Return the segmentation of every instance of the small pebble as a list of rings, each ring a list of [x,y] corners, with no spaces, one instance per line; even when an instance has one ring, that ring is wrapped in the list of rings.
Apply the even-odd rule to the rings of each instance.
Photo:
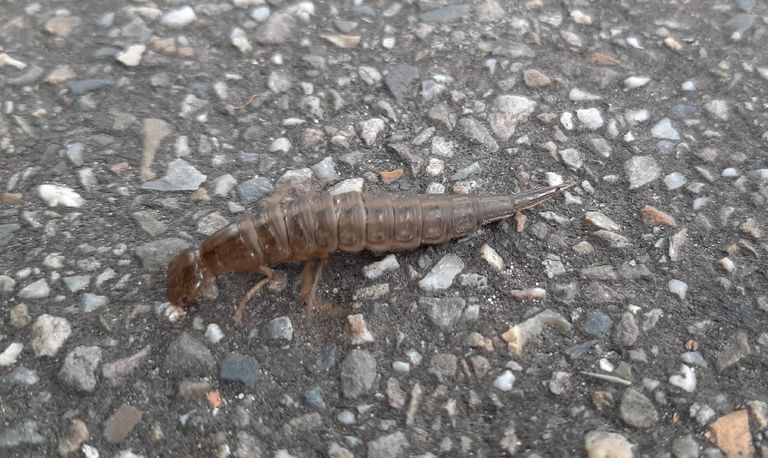
[[[513,387],[515,380],[514,374],[510,370],[506,370],[499,376],[493,381],[493,386],[502,391],[510,391]]]
[[[211,343],[216,344],[223,339],[224,335],[220,327],[215,323],[211,323],[207,326],[205,336]]]

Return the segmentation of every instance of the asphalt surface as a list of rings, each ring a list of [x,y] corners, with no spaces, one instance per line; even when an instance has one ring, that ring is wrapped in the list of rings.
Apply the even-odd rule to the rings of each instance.
[[[299,2],[236,0],[230,2],[96,1],[0,2],[0,455],[12,457],[64,456],[375,457],[419,456],[768,457],[768,243],[768,7],[761,1],[713,2],[387,1]],[[316,294],[343,316],[306,310],[299,291],[302,264],[274,265],[276,279],[247,306],[241,328],[232,321],[237,302],[262,276],[246,273],[217,276],[180,319],[169,321],[165,286],[168,260],[282,192],[404,191],[453,194],[515,193],[568,181],[578,183],[563,195],[463,239],[395,254],[340,253],[331,257]]]

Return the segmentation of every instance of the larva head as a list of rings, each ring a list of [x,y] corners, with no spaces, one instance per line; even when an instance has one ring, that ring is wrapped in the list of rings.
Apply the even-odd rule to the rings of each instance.
[[[199,294],[209,276],[208,271],[199,255],[198,249],[187,249],[173,258],[169,264],[166,288],[166,294],[169,301],[173,304],[179,306],[183,306],[188,301],[194,298]]]

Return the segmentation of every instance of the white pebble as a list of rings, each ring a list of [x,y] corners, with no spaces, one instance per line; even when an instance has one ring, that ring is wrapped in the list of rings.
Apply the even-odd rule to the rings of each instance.
[[[223,339],[224,335],[221,329],[218,325],[214,323],[210,323],[207,327],[206,332],[206,336],[211,343],[216,344]]]
[[[390,254],[377,262],[371,263],[363,268],[363,271],[366,278],[371,279],[375,279],[389,271],[395,270],[400,268],[400,266],[395,255],[394,254]]]
[[[688,287],[687,283],[681,281],[676,279],[671,279],[668,284],[669,291],[673,294],[677,295],[681,300],[684,300],[687,292]]]
[[[21,353],[24,347],[23,343],[14,342],[9,345],[0,355],[0,367],[4,367],[12,365],[16,363],[18,357]]]
[[[512,388],[515,381],[515,377],[511,370],[507,370],[494,380],[493,386],[500,390],[505,391],[510,391]]]
[[[573,130],[574,126],[573,115],[573,113],[569,112],[563,112],[560,117],[560,122],[563,127],[567,130]]]
[[[428,194],[444,194],[445,192],[445,187],[442,183],[433,182],[428,185],[426,192]]]
[[[624,79],[624,84],[627,89],[633,89],[638,88],[644,86],[650,82],[650,78],[641,76],[632,76]]]
[[[268,18],[270,14],[270,10],[269,6],[265,5],[260,5],[252,8],[249,13],[250,17],[258,22],[263,22]]]
[[[425,170],[428,176],[435,176],[439,175],[443,173],[445,164],[443,160],[435,158],[431,158]]]
[[[393,37],[386,37],[382,39],[382,46],[386,49],[391,49],[394,47],[396,43],[396,39]]]
[[[121,52],[116,56],[116,60],[125,65],[129,67],[134,67],[138,66],[144,53],[146,49],[146,46],[142,44],[132,45],[125,50]]]
[[[504,261],[502,257],[498,253],[498,252],[487,244],[484,244],[481,248],[480,253],[481,257],[488,262],[491,267],[498,272],[504,271]]]
[[[735,269],[735,265],[733,261],[729,258],[725,257],[719,260],[719,266],[725,271],[730,273],[731,272]]]
[[[672,375],[669,379],[670,384],[671,384],[684,390],[684,391],[691,392],[695,391],[696,387],[696,377],[694,369],[682,363],[680,370],[681,374]]]
[[[578,88],[572,88],[569,93],[569,99],[573,101],[594,101],[602,99],[597,95],[589,93]]]
[[[693,80],[689,80],[682,83],[681,88],[684,91],[695,91],[697,87],[696,82]]]
[[[563,180],[562,176],[556,173],[552,172],[546,172],[545,174],[548,184],[548,186],[557,186],[563,184]]]
[[[600,112],[597,108],[590,108],[586,109],[581,109],[577,110],[577,117],[582,124],[590,130],[594,130],[598,129],[603,126],[604,122]]]
[[[49,207],[56,207],[59,205],[70,207],[79,207],[83,205],[84,199],[71,188],[64,186],[48,184],[39,186],[38,191],[39,196],[44,200]]]
[[[600,369],[604,371],[609,373],[614,371],[615,367],[610,361],[605,358],[601,358],[599,361],[599,365]]]
[[[393,370],[400,373],[406,373],[410,371],[410,364],[406,362],[398,361],[394,361],[392,365]]]
[[[286,153],[290,150],[291,146],[290,140],[284,137],[280,137],[272,142],[269,148],[269,152],[279,152]]]
[[[64,265],[64,257],[59,253],[51,253],[45,257],[43,261],[43,265],[51,269],[61,269]]]
[[[165,14],[160,20],[161,24],[173,27],[182,27],[194,22],[197,18],[195,13],[191,6],[187,5],[180,8],[172,10]]]
[[[687,183],[687,179],[681,174],[677,172],[674,172],[664,177],[664,182],[668,190],[674,190],[679,188],[683,186]]]
[[[354,424],[356,420],[355,415],[354,413],[348,410],[342,410],[337,416],[338,421],[343,424],[348,425]]]
[[[731,167],[732,168],[727,168],[722,171],[721,176],[731,178],[740,176],[740,172],[736,169]]]
[[[358,192],[362,191],[364,181],[363,178],[349,178],[338,183],[332,187],[329,191],[332,195],[336,195],[354,191]]]
[[[406,355],[409,359],[410,363],[415,366],[417,366],[420,364],[422,360],[422,356],[418,351],[414,350],[410,350],[406,352]]]

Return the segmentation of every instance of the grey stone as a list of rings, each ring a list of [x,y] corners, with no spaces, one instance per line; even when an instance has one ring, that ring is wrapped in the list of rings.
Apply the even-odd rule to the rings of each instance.
[[[286,316],[281,316],[270,321],[267,327],[269,339],[286,342],[290,342],[292,339],[294,330],[290,318]]]
[[[672,453],[675,458],[699,458],[699,445],[691,434],[676,438],[672,445]]]
[[[15,289],[16,282],[13,278],[6,275],[0,275],[0,293],[6,294],[11,292]]]
[[[32,347],[34,352],[37,357],[45,356],[54,357],[58,351],[71,334],[71,326],[69,322],[66,318],[53,316],[45,314],[38,317],[33,326],[33,332]]]
[[[564,164],[572,170],[576,171],[580,169],[583,165],[583,160],[579,151],[575,149],[571,148],[567,148],[559,151],[559,153]]]
[[[452,284],[456,276],[463,270],[465,265],[461,258],[453,254],[449,254],[441,258],[430,271],[419,283],[419,287],[424,290],[430,292],[449,288]]]
[[[456,124],[456,116],[451,111],[447,104],[443,103],[438,103],[428,111],[427,116],[436,126],[446,129],[448,131],[452,131]]]
[[[536,54],[534,50],[525,44],[509,40],[500,40],[479,41],[481,42],[477,45],[481,51],[501,56],[505,56],[513,59],[530,58],[536,57]]]
[[[180,252],[190,246],[189,242],[179,238],[167,238],[150,242],[140,245],[135,249],[135,253],[142,263],[142,268],[151,270],[158,268],[165,268],[171,259]]]
[[[305,401],[311,406],[318,409],[322,410],[326,408],[326,404],[323,398],[321,389],[318,385],[313,385],[306,390],[304,394]]]
[[[659,419],[659,415],[652,402],[644,395],[634,388],[627,388],[622,397],[619,410],[622,420],[627,424],[636,428],[647,428],[652,426],[657,423]]]
[[[341,386],[344,397],[351,399],[356,399],[371,390],[376,377],[376,361],[368,351],[356,349],[351,351],[341,364]]]
[[[209,349],[203,343],[186,332],[182,332],[169,346],[166,355],[163,366],[164,370],[172,375],[185,377],[196,376],[208,376],[213,374],[215,367],[215,361]]]
[[[368,443],[367,450],[367,458],[395,458],[404,456],[405,451],[409,445],[409,443],[405,435],[402,432],[399,431],[380,437]]]
[[[237,353],[230,353],[224,360],[221,365],[219,376],[222,382],[239,383],[249,388],[254,388],[259,376],[260,366],[256,359],[250,356],[244,355]]]
[[[197,224],[197,232],[208,237],[229,224],[229,220],[218,212],[212,212],[200,219]]]
[[[633,313],[627,311],[622,314],[621,319],[615,329],[613,340],[615,344],[624,347],[629,347],[634,345],[639,335],[639,328],[637,324]]]
[[[261,177],[255,177],[239,184],[238,187],[241,203],[246,204],[254,202],[259,200],[274,192],[274,188],[268,179]]]
[[[102,354],[101,348],[97,346],[78,346],[68,353],[60,370],[57,376],[61,382],[79,391],[86,392],[92,392],[95,388],[98,380],[95,372],[97,367],[101,360]]]
[[[466,301],[460,297],[447,297],[443,298],[425,297],[419,298],[419,305],[427,309],[427,313],[434,324],[444,332],[452,331],[460,320],[463,312],[466,306]]]
[[[687,183],[687,179],[681,174],[677,172],[674,172],[664,177],[664,182],[668,190],[674,190],[679,188],[683,186]]]
[[[65,285],[70,292],[73,293],[80,291],[86,288],[90,284],[91,275],[75,275],[77,276],[63,277],[62,279]]]
[[[133,218],[140,227],[152,237],[156,237],[167,230],[167,225],[157,220],[151,212],[142,210],[132,213]]]
[[[591,138],[589,140],[590,149],[597,154],[605,158],[609,158],[612,152],[611,148],[608,142],[605,138],[599,137]]]
[[[285,43],[292,38],[299,22],[290,14],[281,12],[271,15],[266,21],[261,24],[254,35],[254,39],[259,43],[265,45]]]
[[[455,21],[467,15],[471,12],[471,6],[468,4],[451,4],[421,14],[419,17],[422,22],[431,23],[446,23]]]
[[[336,163],[332,156],[328,156],[311,167],[314,176],[319,180],[325,184],[331,184],[340,180],[341,176],[336,170]]]
[[[85,293],[82,298],[83,312],[88,313],[92,312],[102,307],[107,304],[108,300],[107,296],[92,294],[94,293]]]
[[[722,371],[732,366],[737,363],[742,359],[751,354],[751,350],[749,345],[747,333],[739,331],[731,337],[725,347],[720,351],[717,354],[716,364],[719,371]]]
[[[39,431],[39,424],[34,420],[28,419],[22,421],[17,425],[4,430],[0,434],[0,448],[13,448],[25,445],[38,445],[46,442],[46,438]]]
[[[496,136],[504,141],[509,140],[516,130],[518,124],[527,120],[536,108],[537,104],[534,100],[521,96],[513,95],[501,95],[495,99],[490,108],[488,118],[491,128]]]
[[[419,69],[407,64],[399,64],[390,69],[384,79],[384,83],[395,98],[399,104],[411,94],[413,82],[417,80],[419,76]]]
[[[741,35],[745,32],[749,30],[753,25],[757,16],[752,14],[737,14],[724,23],[724,29],[731,34],[737,34]]]
[[[331,369],[336,365],[336,362],[338,350],[336,344],[331,344],[320,351],[317,357],[308,368],[310,373],[314,375],[318,375]]]
[[[140,187],[143,189],[167,192],[184,191],[194,191],[198,189],[200,185],[207,180],[207,176],[198,171],[195,167],[183,159],[177,158],[170,162],[165,176],[158,179],[146,182]]]
[[[668,286],[670,293],[674,294],[680,298],[680,300],[684,300],[687,292],[688,287],[687,283],[676,279],[673,279],[668,282]]]
[[[47,281],[43,278],[32,283],[26,286],[19,291],[18,297],[24,299],[39,299],[48,297],[50,293],[50,288],[48,285]]]
[[[77,80],[69,82],[68,87],[71,94],[78,96],[99,90],[112,87],[116,84],[113,80],[103,79],[88,79],[86,80]]]
[[[9,373],[0,377],[0,384],[13,385],[33,385],[39,382],[39,378],[34,370],[23,367],[18,367]]]
[[[459,123],[461,127],[462,134],[466,137],[473,143],[478,144],[491,152],[495,152],[498,151],[499,147],[496,141],[485,126],[479,121],[473,118],[465,117],[460,119]]]
[[[361,138],[367,146],[372,146],[376,141],[378,135],[386,128],[386,124],[384,120],[380,118],[372,118],[359,122],[357,126],[359,134]]]
[[[652,182],[659,178],[661,170],[652,156],[635,156],[624,163],[624,169],[630,183],[629,190],[636,189]]]
[[[670,119],[665,117],[654,125],[651,130],[651,135],[655,138],[665,139],[670,140],[679,140],[680,136],[679,132],[674,128]]]
[[[600,311],[594,311],[594,310],[587,313],[584,325],[584,330],[587,335],[595,337],[599,337],[609,331],[613,325],[613,320],[606,314]]]
[[[450,177],[451,181],[458,181],[465,180],[474,174],[480,171],[481,169],[479,162],[473,162],[473,163],[459,170]]]

